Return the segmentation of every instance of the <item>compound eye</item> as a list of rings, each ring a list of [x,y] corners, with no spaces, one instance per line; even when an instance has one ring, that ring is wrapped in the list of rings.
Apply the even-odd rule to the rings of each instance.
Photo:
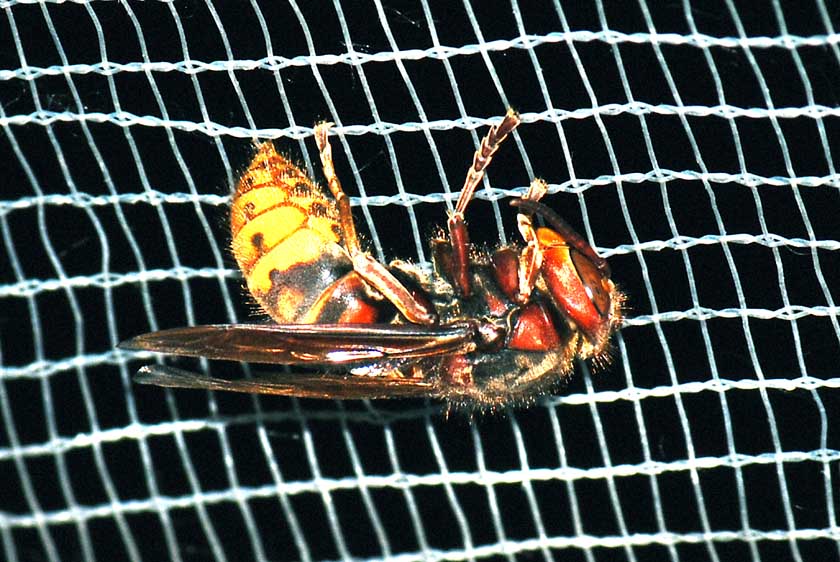
[[[561,312],[574,323],[575,327],[584,333],[592,340],[597,339],[611,321],[609,316],[612,309],[612,293],[613,289],[605,261],[603,266],[598,264],[585,253],[570,245],[566,239],[558,233],[548,228],[539,228],[537,233],[543,254],[543,263],[541,273],[549,293]]]
[[[604,273],[595,266],[589,258],[573,249],[570,249],[570,256],[584,289],[596,310],[602,318],[606,318],[610,312],[611,306],[611,301],[610,290],[608,286],[608,280]]]

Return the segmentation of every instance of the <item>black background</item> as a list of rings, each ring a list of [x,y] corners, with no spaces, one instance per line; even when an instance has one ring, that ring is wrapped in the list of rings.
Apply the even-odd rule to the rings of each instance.
[[[768,3],[708,4],[688,14],[679,3],[604,3],[563,3],[431,3],[431,27],[422,4],[394,2],[337,7],[324,3],[250,5],[243,3],[9,4],[0,20],[0,71],[13,73],[0,79],[0,175],[3,179],[0,264],[0,409],[0,538],[5,552],[24,560],[84,558],[334,560],[343,558],[641,560],[826,559],[839,556],[829,514],[836,516],[837,444],[837,318],[838,182],[836,170],[838,67],[834,6],[784,2],[781,23]],[[474,242],[489,246],[516,238],[515,219],[506,201],[538,174],[553,186],[547,202],[596,244],[629,297],[627,325],[617,337],[613,366],[593,375],[582,365],[561,395],[494,417],[441,416],[441,404],[415,401],[365,404],[165,391],[130,384],[130,374],[147,359],[113,351],[116,342],[149,329],[257,319],[226,250],[226,201],[231,185],[250,157],[254,138],[272,138],[306,167],[316,160],[310,126],[324,118],[349,127],[335,143],[337,172],[355,199],[358,225],[377,258],[427,260],[425,242],[446,219],[443,194],[459,190],[478,138],[510,103],[526,121],[489,170],[491,190],[471,204],[468,218]],[[768,118],[770,108],[798,110],[799,117]],[[231,373],[233,365],[194,365]],[[785,47],[783,36],[812,40]],[[111,73],[102,61],[129,65]]]

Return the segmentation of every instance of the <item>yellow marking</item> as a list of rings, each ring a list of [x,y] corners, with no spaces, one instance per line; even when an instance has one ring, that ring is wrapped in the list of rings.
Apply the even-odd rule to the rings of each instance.
[[[541,246],[547,247],[568,246],[565,238],[555,231],[549,228],[543,227],[537,228],[537,238]]]
[[[237,193],[244,193],[256,186],[273,183],[286,178],[306,178],[305,174],[292,162],[276,152],[273,143],[266,142],[259,145],[257,151],[248,168],[242,177],[237,187]]]
[[[289,199],[288,189],[283,187],[271,186],[264,186],[264,187],[248,191],[235,198],[231,207],[231,233],[234,238],[244,224],[261,214],[267,210],[284,202]]]
[[[301,281],[308,275],[325,275],[339,254],[344,257],[345,251],[339,244],[341,240],[336,203],[296,165],[278,153],[271,142],[259,144],[251,162],[237,184],[230,210],[231,250],[245,277],[249,291],[266,312],[279,322],[295,322],[321,293],[324,280],[318,277],[311,286]]]
[[[304,172],[290,161],[276,152],[272,143],[267,142],[260,145],[250,165],[238,183],[231,208],[230,224],[232,238],[235,238],[243,226],[257,216],[269,209],[285,201],[291,201],[311,215],[338,219],[334,200],[328,199],[320,187],[304,174]]]
[[[275,322],[282,324],[285,323],[300,323],[297,317],[300,309],[305,303],[306,293],[302,290],[292,287],[285,286],[281,288],[275,288],[273,296],[276,300],[272,299],[270,294],[254,294],[256,300]]]
[[[302,170],[292,162],[277,152],[271,142],[266,142],[259,145],[257,151],[247,169],[241,177],[236,189],[236,194],[243,194],[255,187],[267,184],[275,184],[285,179],[291,180],[289,185],[294,185],[298,179],[307,180],[306,176]]]
[[[309,215],[307,222],[307,227],[318,233],[323,238],[337,243],[340,241],[340,237],[338,233],[338,223],[334,218],[325,216],[321,217]]]
[[[275,248],[278,244],[304,225],[306,217],[300,209],[291,205],[282,205],[260,215],[245,224],[234,238],[231,245],[235,257],[242,271],[247,275],[253,267],[255,262]]]
[[[283,272],[297,265],[315,262],[322,254],[326,245],[337,242],[336,238],[325,238],[319,232],[305,228],[300,228],[257,260],[250,273],[246,273],[248,286],[252,294],[267,293],[272,287],[271,271]]]

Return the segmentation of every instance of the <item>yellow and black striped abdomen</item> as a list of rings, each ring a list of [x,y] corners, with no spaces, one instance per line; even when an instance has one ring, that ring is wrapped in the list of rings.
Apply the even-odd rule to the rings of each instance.
[[[299,168],[278,153],[270,141],[260,145],[249,167],[240,180],[233,197],[230,222],[232,251],[245,278],[249,291],[266,312],[278,323],[306,322],[306,314],[328,287],[353,267],[350,258],[342,247],[337,210],[333,201]]]

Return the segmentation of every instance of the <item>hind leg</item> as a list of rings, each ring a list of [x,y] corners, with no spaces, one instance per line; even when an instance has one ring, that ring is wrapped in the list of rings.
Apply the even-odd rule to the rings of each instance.
[[[334,168],[331,146],[328,139],[328,132],[333,123],[319,123],[315,128],[315,138],[319,151],[323,169],[330,190],[335,198],[338,209],[343,242],[351,258],[354,270],[372,287],[395,306],[410,322],[418,324],[434,324],[437,320],[437,315],[432,307],[420,302],[406,289],[404,285],[391,274],[386,267],[361,249],[352,215],[350,200],[342,188]]]

